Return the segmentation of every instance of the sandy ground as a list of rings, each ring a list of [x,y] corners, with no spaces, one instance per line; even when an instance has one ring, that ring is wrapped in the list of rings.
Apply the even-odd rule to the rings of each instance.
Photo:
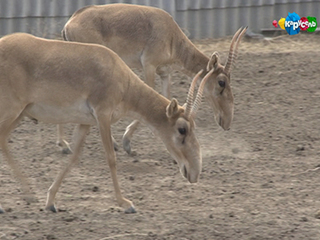
[[[305,239],[320,239],[320,170],[316,169],[320,166],[320,120],[320,44],[319,35],[307,34],[297,36],[283,36],[272,41],[252,41],[245,39],[241,44],[237,63],[232,73],[232,87],[235,97],[235,115],[232,129],[226,132],[219,128],[208,105],[204,103],[198,113],[197,124],[197,134],[203,151],[203,169],[199,184],[190,185],[182,177],[163,144],[147,127],[141,126],[133,138],[132,147],[136,152],[136,156],[128,156],[122,148],[117,152],[119,180],[125,196],[133,201],[138,212],[134,214],[125,214],[116,204],[108,167],[97,130],[94,126],[87,138],[80,162],[65,179],[57,197],[57,205],[60,211],[55,214],[44,210],[46,192],[60,169],[64,167],[69,157],[61,153],[55,145],[56,131],[55,125],[35,124],[26,118],[11,135],[10,144],[11,151],[29,179],[38,202],[29,204],[22,200],[21,186],[12,176],[11,172],[1,155],[0,166],[0,201],[6,213],[0,215],[0,239],[26,239],[30,240],[57,239],[101,240],[112,239],[132,240],[221,239]],[[231,38],[214,40],[210,39],[195,41],[197,47],[208,55],[217,50],[225,60]],[[190,79],[176,71],[173,76],[173,96],[184,103]],[[120,142],[129,119],[125,119],[113,126],[114,137]],[[68,125],[68,138],[70,140],[73,126]]]

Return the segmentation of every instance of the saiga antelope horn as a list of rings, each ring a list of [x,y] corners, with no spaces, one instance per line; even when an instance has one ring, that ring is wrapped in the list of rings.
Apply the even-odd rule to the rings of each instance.
[[[225,67],[225,71],[226,73],[230,73],[231,68],[237,56],[237,51],[239,43],[240,42],[242,37],[246,31],[248,27],[243,28],[241,27],[235,34],[232,40],[230,47],[229,54]]]
[[[201,103],[202,99],[202,95],[206,81],[207,81],[214,71],[215,69],[213,68],[207,73],[201,82],[199,87],[198,90],[197,95],[193,104],[193,106],[190,114],[190,118],[194,119],[196,115],[198,109]]]
[[[192,82],[189,89],[186,102],[186,107],[185,114],[188,119],[190,116],[193,103],[193,97],[195,86],[201,74],[202,74],[203,70],[200,70],[196,75],[192,81]]]

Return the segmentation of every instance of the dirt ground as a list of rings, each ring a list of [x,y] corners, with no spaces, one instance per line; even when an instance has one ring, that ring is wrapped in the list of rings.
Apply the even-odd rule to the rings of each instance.
[[[138,212],[134,214],[125,214],[117,207],[108,167],[97,130],[94,126],[87,138],[80,162],[65,179],[57,197],[57,205],[60,211],[55,214],[44,210],[46,192],[60,169],[66,165],[69,156],[62,154],[55,145],[56,131],[55,125],[35,124],[26,118],[11,135],[9,146],[14,156],[29,179],[38,202],[27,204],[22,198],[21,185],[15,180],[1,154],[0,167],[0,202],[7,213],[0,215],[0,239],[50,240],[55,239],[100,240],[113,239],[117,240],[236,239],[316,239],[320,239],[320,126],[320,38],[315,33],[296,36],[282,36],[274,40],[254,41],[244,39],[240,46],[237,63],[232,73],[232,87],[235,97],[235,116],[231,131],[224,131],[215,124],[213,113],[206,103],[202,105],[197,118],[197,133],[203,152],[203,169],[199,184],[190,185],[182,177],[160,139],[152,134],[146,126],[140,126],[133,139],[132,146],[137,155],[129,156],[121,148],[117,153],[118,173],[121,187],[126,197],[133,201]],[[196,45],[208,55],[217,50],[225,60],[231,38],[196,40]],[[184,102],[191,79],[176,71],[173,76],[173,96]],[[129,119],[125,119],[113,126],[114,136],[119,143]],[[67,135],[70,140],[73,126],[69,125]]]

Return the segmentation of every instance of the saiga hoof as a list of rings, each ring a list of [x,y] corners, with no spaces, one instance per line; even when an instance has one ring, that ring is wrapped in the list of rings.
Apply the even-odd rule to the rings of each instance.
[[[129,214],[136,213],[136,211],[134,207],[132,206],[124,211],[126,212],[124,213]]]

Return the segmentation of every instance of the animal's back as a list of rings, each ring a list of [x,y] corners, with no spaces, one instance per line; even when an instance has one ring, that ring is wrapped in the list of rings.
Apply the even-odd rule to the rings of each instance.
[[[174,41],[185,38],[185,36],[171,16],[166,12],[158,8],[128,4],[107,4],[109,5],[92,6],[86,7],[75,12],[66,25],[63,31],[66,40],[72,41],[94,43],[100,44],[108,47],[114,51],[131,67],[141,67],[140,56],[146,51],[150,51],[151,48],[156,50],[159,56],[159,51],[166,54],[169,59],[172,54],[172,46]]]
[[[112,51],[102,46],[91,44],[74,43],[62,41],[41,39],[28,34],[20,33],[4,36],[0,41],[0,85],[11,86],[15,88],[22,88],[26,98],[54,98],[66,89],[69,89],[69,96],[65,96],[61,97],[61,101],[67,100],[72,94],[76,95],[80,91],[85,95],[89,96],[91,94],[106,91],[122,93],[123,89],[128,85],[127,81],[131,71],[119,57]]]

